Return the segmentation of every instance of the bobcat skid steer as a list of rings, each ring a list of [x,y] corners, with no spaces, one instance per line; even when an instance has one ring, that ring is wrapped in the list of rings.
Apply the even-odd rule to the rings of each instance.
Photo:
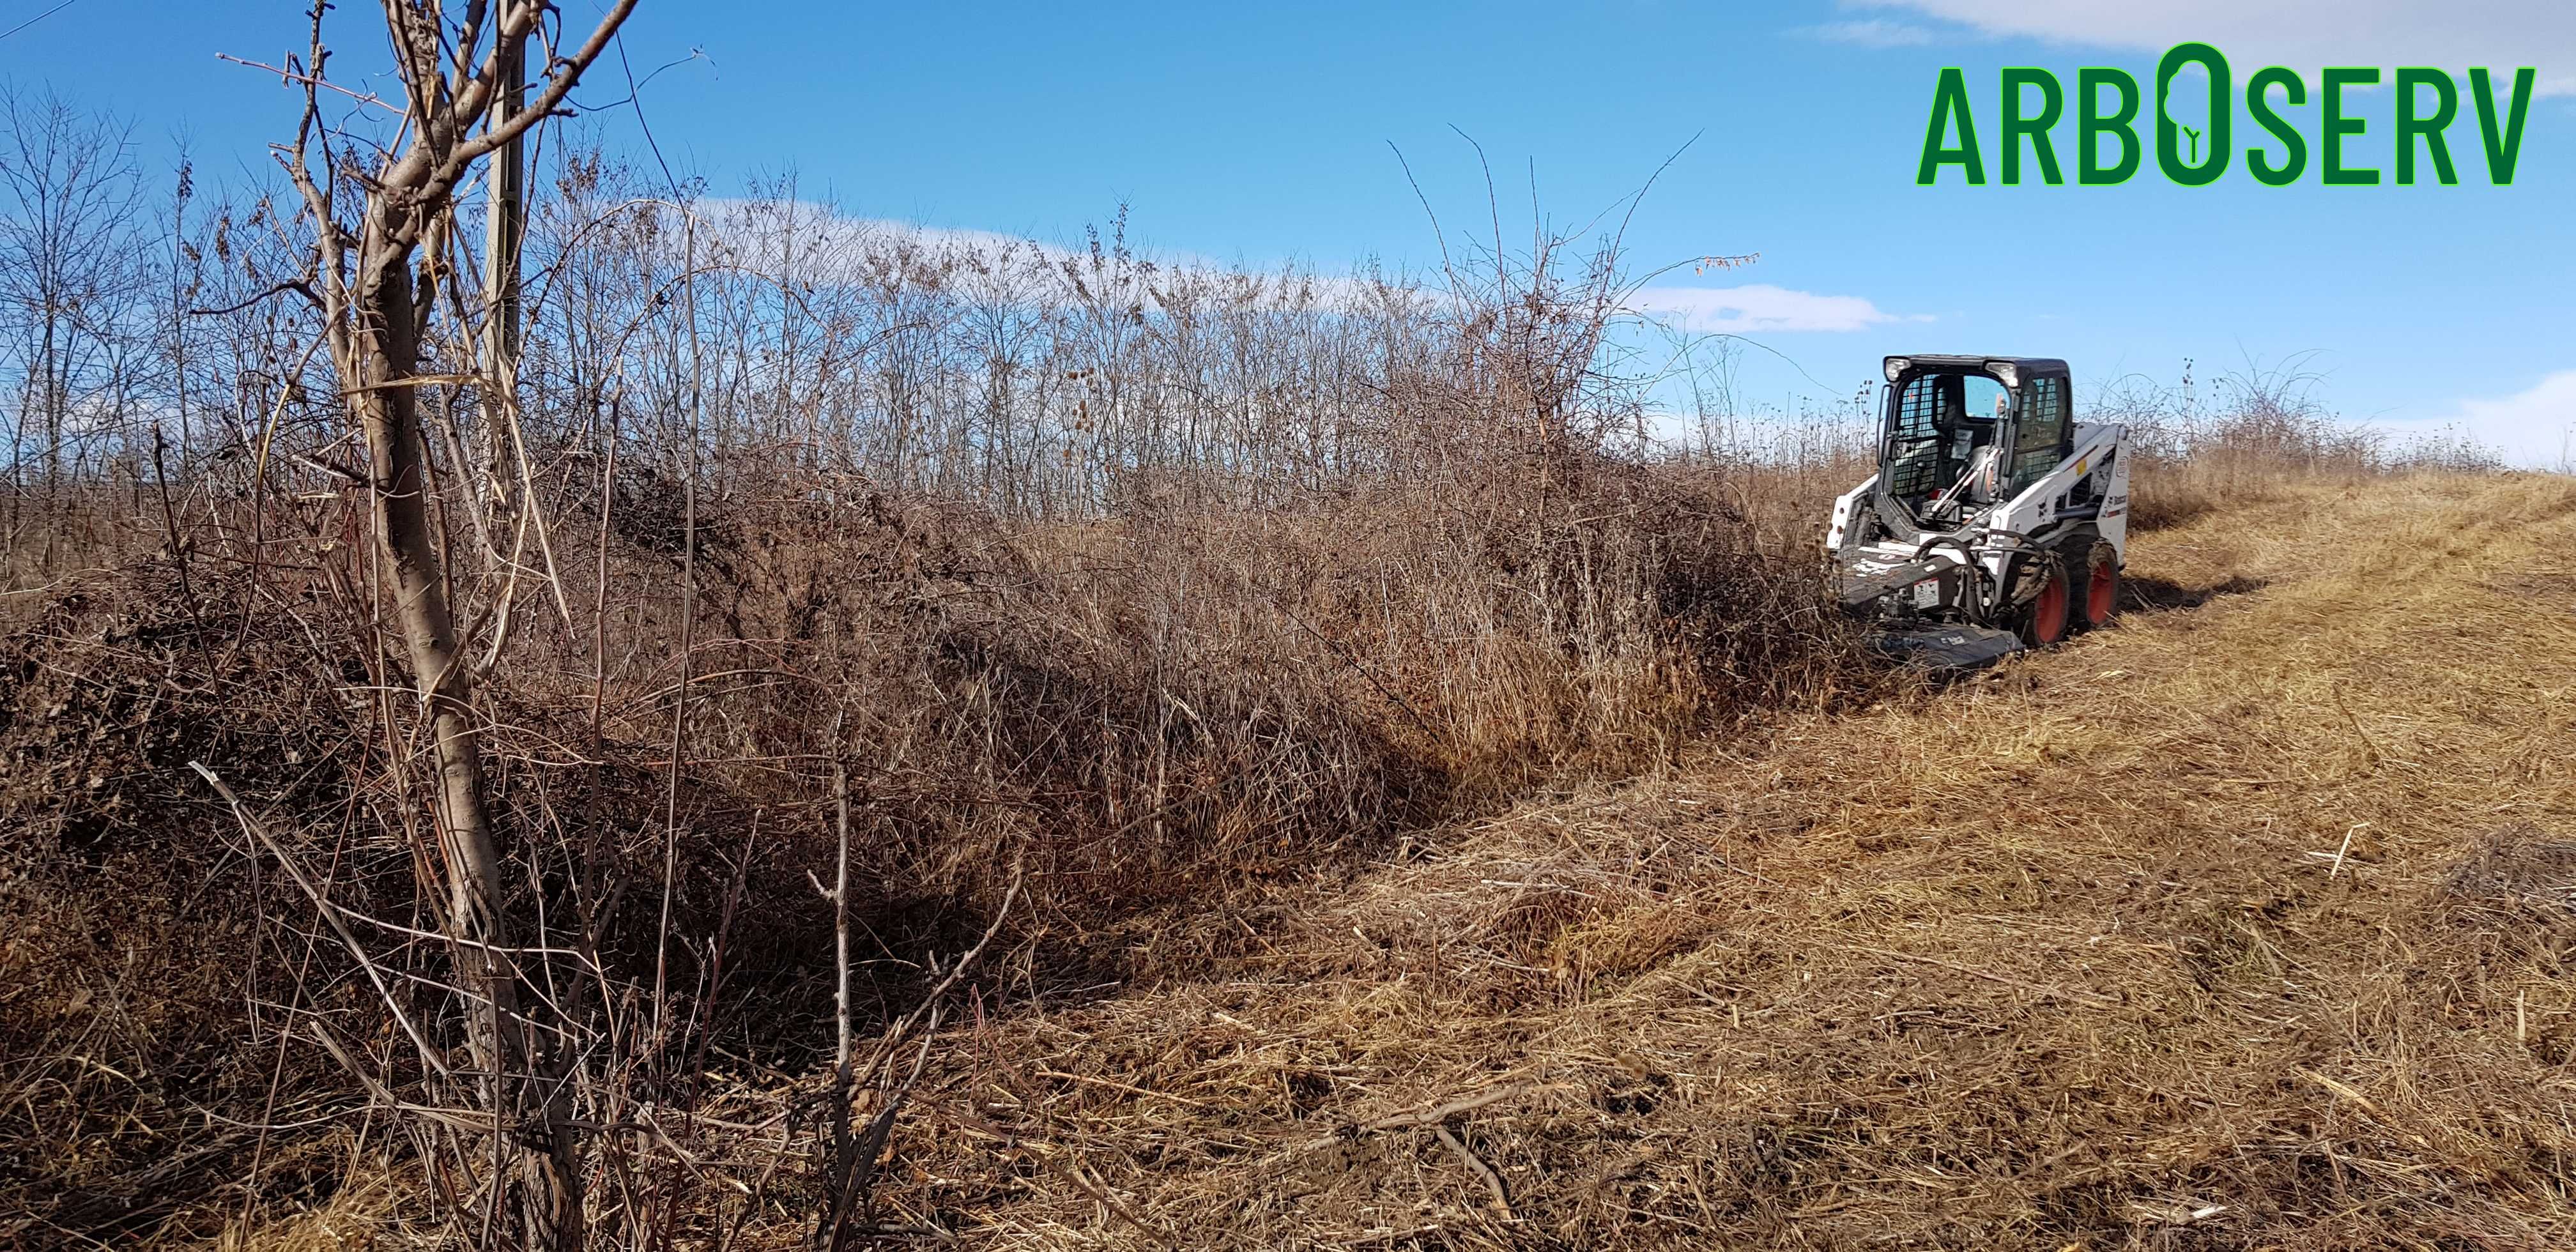
[[[2124,425],[2074,423],[2068,366],[2057,359],[1919,355],[1886,358],[1887,391],[1877,473],[1836,500],[1827,539],[1836,596],[1843,610],[1870,620],[1882,652],[1930,667],[1979,668],[2026,648],[2050,647],[2074,631],[2107,624],[2117,609],[2129,504],[2128,434]]]

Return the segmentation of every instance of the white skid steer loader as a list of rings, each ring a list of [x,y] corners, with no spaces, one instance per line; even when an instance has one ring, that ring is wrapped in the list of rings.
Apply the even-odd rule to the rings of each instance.
[[[1908,661],[1936,667],[1980,668],[2019,650],[2055,645],[2074,631],[2105,625],[2116,613],[2126,546],[2130,471],[2125,426],[2073,422],[2070,372],[2064,360],[2042,358],[1918,355],[1887,358],[1885,415],[1877,473],[1837,499],[1826,539],[1841,607],[1872,622],[1880,648]]]

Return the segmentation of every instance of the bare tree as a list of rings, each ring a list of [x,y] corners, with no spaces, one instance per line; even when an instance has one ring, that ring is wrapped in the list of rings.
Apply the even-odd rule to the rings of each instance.
[[[59,507],[64,478],[65,429],[93,399],[114,387],[128,308],[139,298],[131,235],[142,194],[127,126],[105,115],[87,114],[51,91],[33,95],[0,86],[0,318],[21,365],[13,470],[23,464],[29,420],[41,427],[44,498]],[[50,567],[60,535],[59,512],[49,515],[43,561]]]
[[[518,1209],[528,1243],[568,1249],[581,1246],[583,1220],[576,1146],[558,1048],[523,1012],[495,837],[485,787],[470,669],[450,603],[427,505],[432,488],[419,413],[423,343],[457,221],[455,197],[478,161],[509,144],[557,109],[633,9],[635,0],[617,0],[578,47],[560,50],[542,26],[552,6],[540,0],[474,0],[452,8],[432,0],[388,0],[384,10],[403,99],[398,147],[375,147],[325,125],[324,4],[312,10],[310,62],[288,72],[305,87],[306,107],[295,140],[280,157],[318,234],[311,292],[323,308],[326,338],[349,414],[364,437],[376,525],[412,678],[427,706],[438,772],[437,811],[448,886],[444,920],[459,964],[480,1001],[471,1042],[486,1104],[496,1120],[495,1153],[520,1144]],[[543,78],[526,107],[485,126],[493,109],[512,103],[520,87],[516,71],[533,39],[545,48]]]

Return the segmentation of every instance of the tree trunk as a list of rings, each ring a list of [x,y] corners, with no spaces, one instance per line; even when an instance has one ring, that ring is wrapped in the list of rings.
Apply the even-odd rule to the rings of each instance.
[[[521,981],[502,889],[503,869],[484,786],[472,678],[454,622],[427,500],[431,485],[417,391],[422,340],[442,253],[440,238],[455,225],[454,193],[479,161],[554,113],[632,11],[637,0],[613,0],[580,48],[552,56],[539,97],[482,127],[497,99],[521,89],[500,67],[520,57],[551,5],[539,0],[474,1],[451,27],[437,0],[387,0],[384,14],[410,102],[409,147],[364,173],[341,170],[321,103],[324,4],[313,7],[303,120],[286,165],[317,231],[314,272],[339,383],[368,448],[372,493],[396,619],[433,739],[443,919],[460,983],[469,998],[468,1046],[493,1123],[492,1219],[515,1207],[523,1245],[573,1252],[584,1242],[584,1219],[570,1087],[572,1049],[521,1012]],[[364,189],[364,216],[353,231],[336,217],[333,197],[342,186]],[[488,34],[490,57],[477,53]]]
[[[522,1201],[531,1238],[560,1250],[580,1247],[583,1216],[565,1084],[540,1035],[519,1011],[517,976],[501,885],[501,862],[485,797],[470,669],[461,653],[428,516],[425,452],[418,416],[419,325],[407,242],[370,228],[356,289],[354,360],[341,362],[353,410],[369,445],[378,526],[388,560],[398,622],[431,726],[438,771],[438,822],[455,956],[467,986],[483,1000],[468,1037],[501,1135],[525,1151]]]

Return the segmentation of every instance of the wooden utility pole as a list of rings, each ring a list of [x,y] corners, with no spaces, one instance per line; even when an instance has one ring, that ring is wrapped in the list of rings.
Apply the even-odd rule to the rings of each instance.
[[[487,172],[489,193],[485,266],[488,309],[484,335],[487,363],[494,375],[490,385],[504,398],[514,395],[521,333],[520,261],[525,227],[525,130],[514,131],[491,159]],[[510,41],[500,50],[499,89],[486,127],[500,134],[525,105],[525,41]],[[486,404],[489,417],[503,418],[503,404]]]
[[[525,105],[525,41],[517,41],[498,49],[496,93],[486,124],[488,133],[510,135],[489,160],[484,294],[487,305],[483,336],[482,424],[479,432],[485,473],[481,482],[468,485],[496,519],[511,516],[509,478],[500,468],[508,463],[506,430],[515,417],[514,407],[521,340],[521,259],[525,222],[523,129],[512,132],[508,125]],[[486,516],[486,507],[477,507],[476,518]],[[498,543],[498,530],[487,542]],[[486,555],[498,560],[498,550]]]

